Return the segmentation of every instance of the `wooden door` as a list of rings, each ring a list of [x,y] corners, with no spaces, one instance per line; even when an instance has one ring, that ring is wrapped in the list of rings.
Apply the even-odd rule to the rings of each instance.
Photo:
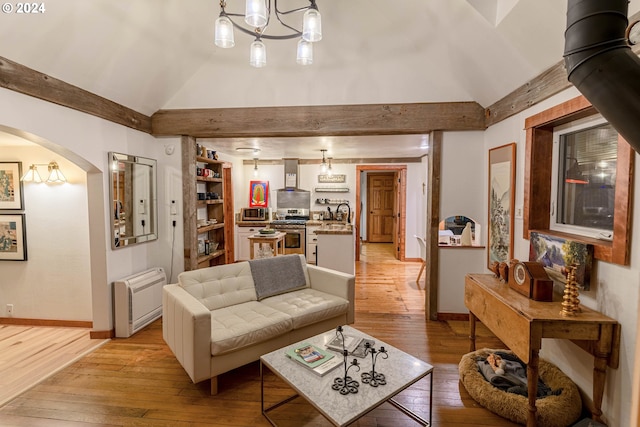
[[[394,209],[395,199],[394,172],[386,172],[384,173],[368,173],[367,178],[367,241],[374,243],[392,243],[395,241],[394,224]]]

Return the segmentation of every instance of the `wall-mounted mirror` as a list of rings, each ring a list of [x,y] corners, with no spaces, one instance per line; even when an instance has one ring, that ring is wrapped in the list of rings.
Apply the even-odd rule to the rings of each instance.
[[[112,248],[116,249],[157,239],[157,209],[156,186],[156,160],[142,157],[110,152],[109,156],[110,172],[110,198],[112,202],[110,208],[110,216],[113,222],[112,235]]]

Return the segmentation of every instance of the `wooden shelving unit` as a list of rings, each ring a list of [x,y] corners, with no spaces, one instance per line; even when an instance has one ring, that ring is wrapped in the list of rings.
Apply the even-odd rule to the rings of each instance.
[[[184,223],[184,271],[208,267],[227,263],[227,252],[226,232],[223,169],[225,162],[200,155],[196,138],[184,136],[182,140],[183,203]],[[217,248],[207,253],[203,251],[204,241],[209,241],[211,247],[214,242],[218,244]],[[199,226],[197,220],[216,220],[216,223]],[[197,169],[208,169],[211,176],[198,175]],[[228,223],[233,227],[233,220]],[[201,198],[204,193],[205,200]]]

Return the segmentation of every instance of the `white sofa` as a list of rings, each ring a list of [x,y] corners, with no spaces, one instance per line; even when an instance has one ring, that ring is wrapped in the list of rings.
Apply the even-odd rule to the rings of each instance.
[[[163,287],[163,338],[194,383],[211,378],[211,394],[217,394],[218,375],[259,359],[261,355],[336,327],[354,322],[355,276],[307,264],[303,255],[288,255],[218,266],[184,272],[178,276],[178,283]]]

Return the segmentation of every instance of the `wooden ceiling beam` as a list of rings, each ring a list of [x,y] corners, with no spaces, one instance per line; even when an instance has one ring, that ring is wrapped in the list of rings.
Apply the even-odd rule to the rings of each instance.
[[[151,133],[151,121],[150,117],[95,94],[2,57],[0,57],[0,87],[8,89],[89,114],[146,133]]]
[[[475,102],[448,102],[440,103],[382,104],[314,106],[190,109],[160,110],[152,115],[152,134],[157,136],[188,135],[202,138],[207,137],[274,137],[305,136],[335,136],[417,134],[426,133],[436,130],[485,130],[484,109]]]
[[[486,127],[489,127],[497,123],[523,111],[540,102],[574,85],[569,81],[565,66],[564,58],[542,73],[518,88],[493,104],[486,109]],[[634,22],[640,19],[640,11],[629,18],[629,22]],[[632,50],[636,55],[640,55],[640,44],[632,46]]]

